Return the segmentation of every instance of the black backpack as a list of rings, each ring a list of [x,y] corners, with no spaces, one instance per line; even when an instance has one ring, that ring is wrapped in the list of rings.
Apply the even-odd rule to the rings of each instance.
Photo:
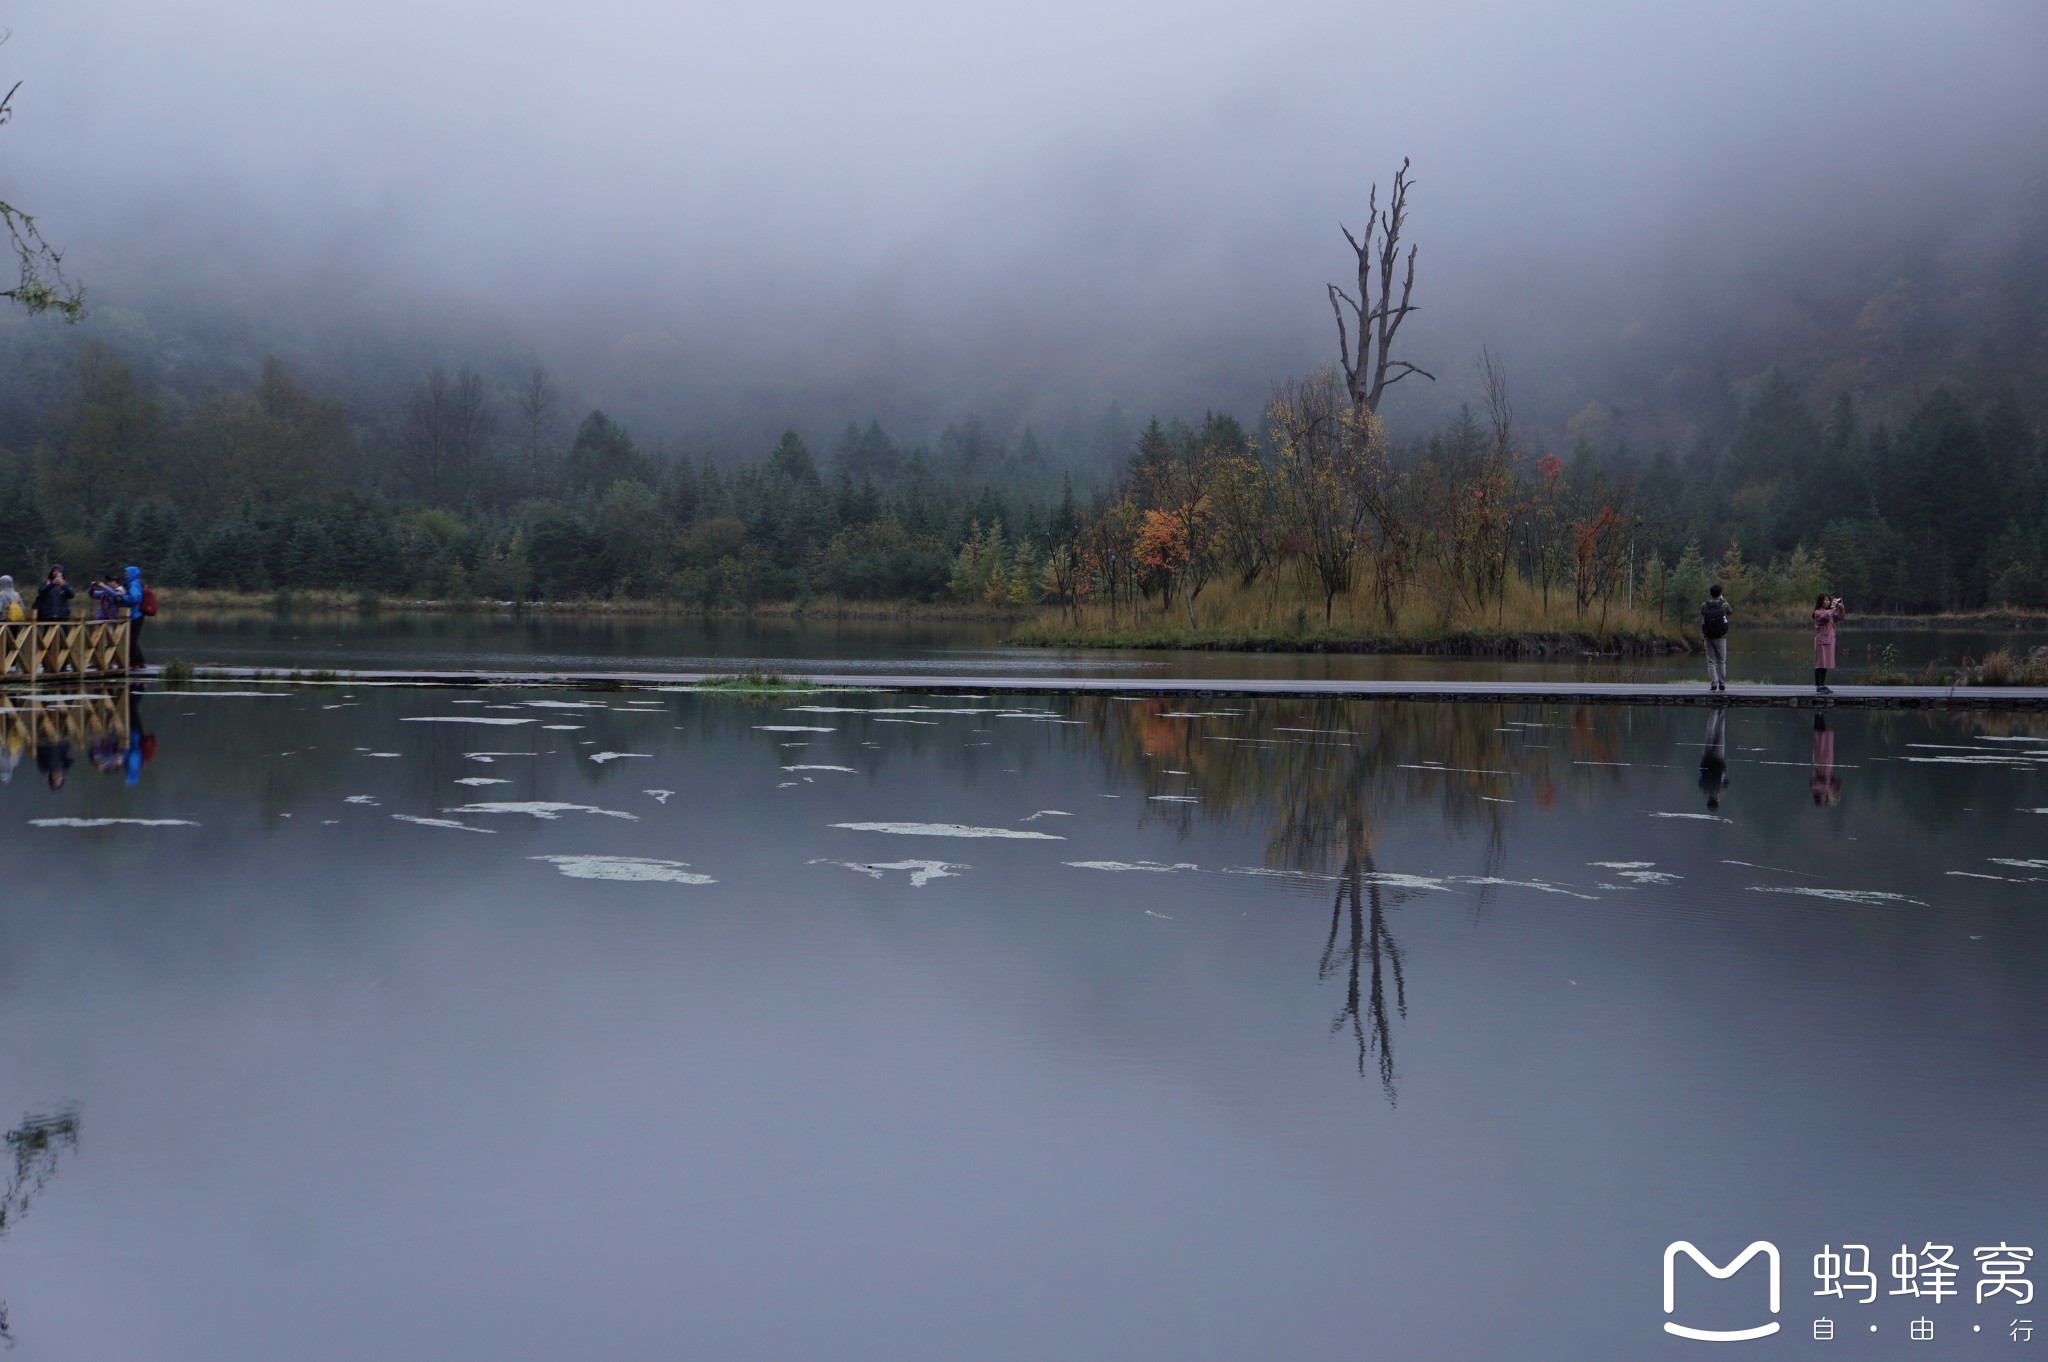
[[[1729,607],[1724,599],[1710,599],[1701,606],[1701,628],[1704,638],[1715,639],[1725,637],[1729,632]]]

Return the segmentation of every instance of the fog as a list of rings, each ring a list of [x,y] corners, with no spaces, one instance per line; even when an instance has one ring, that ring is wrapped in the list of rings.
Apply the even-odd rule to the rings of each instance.
[[[1554,437],[1592,400],[1634,416],[1645,437],[1681,438],[1673,366],[1740,379],[1861,298],[1890,260],[2009,250],[2046,223],[2048,10],[2032,4],[1604,5],[868,5],[685,6],[636,1],[307,5],[28,2],[7,7],[0,74],[23,83],[0,143],[0,196],[38,213],[98,315],[73,332],[39,318],[37,346],[71,347],[85,334],[151,338],[163,385],[232,382],[273,349],[312,380],[365,405],[439,361],[505,378],[536,361],[652,439],[750,453],[787,423],[816,438],[871,415],[912,439],[973,413],[1005,437],[1027,422],[1069,444],[1094,440],[1104,410],[1255,413],[1275,379],[1335,358],[1325,283],[1346,277],[1339,221],[1360,225],[1368,188],[1414,158],[1410,237],[1421,249],[1407,353],[1440,379],[1397,387],[1386,412],[1398,429],[1422,429],[1473,396],[1480,343],[1504,354],[1527,422]]]

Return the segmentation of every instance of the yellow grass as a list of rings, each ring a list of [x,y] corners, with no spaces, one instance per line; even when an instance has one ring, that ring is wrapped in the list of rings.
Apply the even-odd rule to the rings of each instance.
[[[1130,643],[1141,638],[1153,646],[1209,646],[1248,641],[1279,648],[1297,644],[1409,641],[1418,644],[1455,637],[1630,636],[1682,646],[1682,631],[1647,608],[1630,608],[1624,594],[1603,610],[1597,602],[1579,613],[1568,590],[1551,589],[1547,609],[1539,589],[1519,580],[1510,583],[1503,601],[1488,600],[1483,610],[1466,609],[1427,583],[1409,586],[1390,626],[1373,597],[1361,590],[1335,599],[1326,623],[1321,593],[1290,571],[1278,583],[1262,582],[1244,588],[1234,579],[1210,584],[1194,602],[1194,627],[1190,627],[1187,608],[1177,596],[1165,609],[1156,595],[1134,611],[1125,604],[1112,613],[1101,603],[1082,608],[1077,621],[1053,609],[1042,610],[1018,635],[1019,641]]]

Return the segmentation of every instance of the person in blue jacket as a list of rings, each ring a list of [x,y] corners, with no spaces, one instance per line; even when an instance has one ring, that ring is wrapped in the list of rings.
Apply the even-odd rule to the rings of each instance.
[[[131,564],[124,570],[125,588],[121,597],[122,604],[126,607],[130,621],[129,644],[129,665],[131,670],[147,666],[140,644],[140,636],[145,619],[143,608],[144,585],[139,567]]]

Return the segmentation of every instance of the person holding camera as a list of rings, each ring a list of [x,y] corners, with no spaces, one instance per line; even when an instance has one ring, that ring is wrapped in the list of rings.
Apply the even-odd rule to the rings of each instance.
[[[1828,671],[1835,666],[1836,644],[1836,626],[1845,616],[1845,607],[1842,598],[1822,592],[1817,598],[1812,615],[1815,631],[1814,676],[1817,694],[1828,695],[1833,693],[1826,683]]]

